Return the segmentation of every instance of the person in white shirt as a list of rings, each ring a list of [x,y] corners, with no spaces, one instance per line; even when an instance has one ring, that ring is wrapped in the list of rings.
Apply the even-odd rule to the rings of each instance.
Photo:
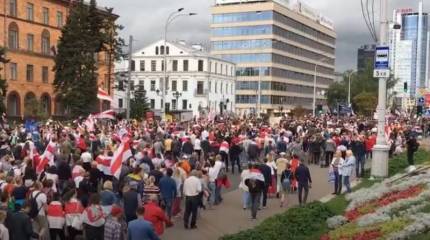
[[[183,186],[183,190],[185,197],[185,205],[184,222],[184,226],[187,230],[189,228],[193,229],[197,228],[196,223],[198,208],[200,201],[200,197],[199,195],[202,190],[202,185],[200,179],[197,177],[198,173],[196,170],[193,170],[188,178],[184,182]],[[191,224],[189,221],[191,215]]]
[[[224,166],[223,162],[218,158],[218,160],[214,162],[211,162],[211,167],[209,167],[208,172],[209,182],[208,187],[210,191],[209,204],[210,208],[211,207],[214,205],[215,205],[217,190],[216,181],[218,177],[220,171]]]
[[[39,210],[38,214],[34,220],[35,224],[34,223],[35,229],[34,227],[35,232],[39,232],[43,229],[49,229],[48,221],[47,218],[46,214],[47,204],[47,195],[41,191],[43,185],[39,182],[35,182],[33,192],[30,194],[32,199],[33,197],[36,201],[38,210]],[[49,239],[49,230],[46,234]]]
[[[240,183],[238,187],[243,191],[242,197],[243,209],[245,210],[250,207],[250,200],[249,189],[247,185],[246,186],[245,181],[249,176],[250,172],[251,164],[248,164],[248,169],[244,169],[241,174],[241,179]]]
[[[201,140],[199,138],[195,138],[194,142],[193,146],[194,144],[194,151],[197,153],[198,157],[199,162],[201,159],[201,150],[202,152],[201,144]]]
[[[9,232],[7,228],[5,227],[4,223],[7,215],[6,211],[0,211],[0,239],[5,240],[9,240]]]

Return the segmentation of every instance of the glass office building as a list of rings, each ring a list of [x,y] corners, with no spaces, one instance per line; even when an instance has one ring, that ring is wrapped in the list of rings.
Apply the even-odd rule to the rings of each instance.
[[[300,106],[312,110],[314,93],[314,77],[316,71],[316,105],[325,105],[325,98],[323,94],[334,80],[335,48],[336,34],[332,25],[318,13],[312,13],[306,5],[290,6],[273,1],[268,1],[233,3],[215,5],[212,9],[211,40],[211,53],[216,56],[236,63],[236,107],[239,113],[264,112],[269,113],[279,110],[282,105],[284,110]]]

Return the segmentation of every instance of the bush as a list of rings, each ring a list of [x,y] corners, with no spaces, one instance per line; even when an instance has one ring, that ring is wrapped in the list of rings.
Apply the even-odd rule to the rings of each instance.
[[[335,215],[325,204],[318,202],[313,202],[303,207],[295,207],[288,210],[284,213],[276,215],[263,221],[260,225],[252,229],[240,232],[236,234],[224,236],[220,239],[225,240],[273,240],[298,239],[296,240],[312,239],[311,236],[314,236],[315,232],[318,232],[322,229],[326,229],[326,219]]]

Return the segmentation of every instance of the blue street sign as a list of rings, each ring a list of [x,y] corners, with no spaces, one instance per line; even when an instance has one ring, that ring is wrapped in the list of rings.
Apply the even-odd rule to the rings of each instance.
[[[376,47],[375,56],[375,67],[374,65],[375,70],[388,70],[389,68],[389,47],[387,46],[378,46],[380,47]]]

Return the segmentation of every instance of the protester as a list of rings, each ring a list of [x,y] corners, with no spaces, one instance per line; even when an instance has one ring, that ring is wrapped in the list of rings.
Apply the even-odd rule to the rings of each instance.
[[[128,239],[131,240],[140,240],[144,239],[151,240],[159,240],[159,238],[155,232],[153,227],[152,224],[144,219],[145,209],[143,206],[139,206],[136,210],[136,214],[138,218],[129,222],[128,227]]]
[[[342,158],[342,154],[340,151],[336,151],[336,152],[332,161],[331,164],[333,170],[334,178],[334,190],[333,194],[337,194],[337,195],[341,194],[342,190],[342,174],[341,169],[344,162],[344,159]]]
[[[281,205],[280,203],[281,208],[283,207],[287,204],[286,202],[287,194],[292,191],[291,190],[292,187],[291,184],[293,177],[293,173],[291,170],[291,166],[287,163],[285,163],[285,167],[280,176],[280,181],[282,185],[281,195]]]
[[[343,184],[344,184],[346,188],[348,193],[352,192],[351,191],[350,182],[350,178],[352,175],[355,168],[356,161],[351,150],[347,150],[349,151],[346,151],[346,156],[344,161],[342,165],[341,166],[341,174],[343,177]]]
[[[149,200],[144,206],[145,210],[144,217],[144,219],[152,223],[154,230],[159,237],[163,234],[165,225],[169,227],[173,224],[172,223],[169,219],[165,213],[158,205],[158,199],[155,195],[151,195]]]
[[[248,188],[250,196],[250,201],[251,217],[254,221],[255,220],[257,216],[257,212],[260,206],[260,202],[262,197],[263,192],[266,189],[265,178],[260,169],[256,164],[251,165],[249,172],[251,172],[245,181],[245,184]]]
[[[175,181],[172,177],[174,171],[170,168],[169,167],[166,171],[166,175],[161,178],[159,185],[161,197],[162,202],[165,208],[168,218],[171,219],[172,215],[172,209],[173,203],[177,195],[177,186]]]
[[[100,196],[97,194],[92,194],[89,201],[89,205],[84,211],[82,215],[82,221],[84,225],[85,233],[85,238],[95,240],[103,240],[104,232],[105,216],[103,212],[102,208],[100,204]]]
[[[126,223],[122,220],[123,216],[123,212],[122,208],[118,207],[119,206],[113,205],[111,210],[111,214],[106,219],[106,221],[104,227],[104,240],[125,240],[127,235]]]
[[[192,229],[197,228],[196,224],[197,216],[199,201],[199,194],[202,190],[202,186],[200,180],[196,177],[197,175],[197,171],[193,170],[190,175],[184,182],[183,191],[184,191],[185,199],[184,227],[187,229],[190,228]],[[190,220],[190,215],[191,217],[191,223]]]
[[[294,173],[298,183],[298,195],[299,205],[302,206],[307,203],[308,194],[311,187],[312,181],[309,169],[301,160],[297,169],[296,169]]]

